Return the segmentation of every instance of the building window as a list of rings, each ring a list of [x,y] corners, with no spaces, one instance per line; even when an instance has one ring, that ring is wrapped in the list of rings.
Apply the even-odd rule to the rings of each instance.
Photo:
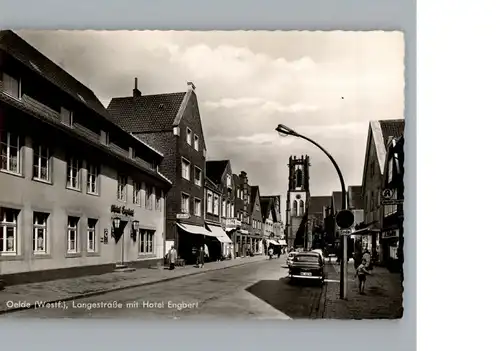
[[[190,197],[188,194],[182,193],[181,196],[181,212],[184,213],[189,214],[190,212],[190,207],[189,205]]]
[[[0,169],[3,170],[19,174],[21,173],[20,141],[20,136],[16,134],[9,132],[5,131],[1,131],[0,136]]]
[[[297,215],[301,216],[305,214],[305,204],[303,200],[300,200],[299,207],[299,214]]]
[[[199,137],[196,135],[194,135],[194,149],[197,151],[199,151]]]
[[[228,217],[233,218],[234,216],[234,205],[232,202],[230,205],[230,216]]]
[[[67,252],[70,253],[76,253],[78,250],[78,226],[79,218],[77,217],[73,217],[69,216],[68,219],[67,243]]]
[[[150,230],[140,230],[139,241],[139,253],[142,254],[151,254],[153,253],[154,231]]]
[[[292,216],[298,216],[298,204],[297,200],[293,200],[293,205]]]
[[[222,217],[226,217],[226,212],[227,214],[226,207],[226,202],[224,199],[222,202]]]
[[[69,126],[73,126],[73,112],[63,107],[61,107],[61,112],[60,114],[61,118],[61,122]]]
[[[207,192],[207,207],[206,212],[209,213],[213,213],[213,196],[211,192]]]
[[[201,216],[202,213],[201,208],[201,200],[196,198],[195,197],[194,204],[195,209],[194,207],[195,213],[193,213],[197,216]]]
[[[96,231],[97,219],[90,219],[89,217],[87,227],[87,252],[96,252]]]
[[[13,97],[19,99],[21,98],[21,85],[20,80],[16,79],[9,75],[5,73],[3,73],[3,86],[4,92]]]
[[[152,187],[148,186],[147,185],[145,191],[146,191],[145,195],[146,207],[147,209],[152,210],[153,209],[152,192]]]
[[[127,181],[127,177],[123,175],[118,175],[117,196],[117,198],[118,200],[126,202],[126,191]]]
[[[47,253],[47,235],[48,231],[47,224],[49,214],[45,213],[38,212],[34,212],[33,227],[33,251],[35,254],[40,253]]]
[[[219,215],[219,199],[218,195],[215,195],[214,193],[214,215]]]
[[[80,190],[80,164],[79,160],[74,157],[70,157],[67,162],[67,187],[71,189]]]
[[[202,170],[197,167],[195,167],[195,185],[200,186],[201,186],[202,182]]]
[[[44,146],[36,144],[33,148],[34,153],[33,166],[33,179],[45,181],[50,181],[49,166],[49,162],[50,156],[48,148]]]
[[[226,179],[226,183],[227,187],[231,189],[232,187],[232,176],[231,174],[227,174]]]
[[[6,208],[0,208],[0,254],[16,254],[17,250],[17,218],[19,211],[14,209]]]
[[[140,196],[141,184],[138,182],[134,181],[133,184],[133,204],[140,206],[141,206]]]
[[[182,161],[182,177],[187,180],[190,180],[190,174],[191,166],[190,162],[183,158]]]
[[[87,192],[90,194],[98,194],[97,186],[98,172],[98,168],[97,166],[92,164],[88,164],[87,169]]]
[[[157,211],[161,211],[161,201],[162,197],[161,196],[161,192],[157,189],[155,189],[155,204],[156,202],[155,208]]]
[[[192,133],[191,129],[187,128],[186,141],[190,146],[192,143]]]

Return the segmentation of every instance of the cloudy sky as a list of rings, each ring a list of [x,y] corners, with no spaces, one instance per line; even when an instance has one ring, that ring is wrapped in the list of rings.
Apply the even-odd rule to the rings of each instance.
[[[234,172],[247,171],[251,183],[260,186],[262,195],[281,194],[284,202],[288,184],[287,162],[290,155],[308,154],[311,158],[311,195],[327,195],[341,187],[333,167],[324,154],[306,141],[290,137],[282,138],[273,130],[281,122],[314,139],[330,151],[342,170],[347,185],[361,185],[369,120],[404,118],[404,35],[400,32],[319,32],[238,31],[234,32],[86,31],[70,31],[44,32],[19,31],[19,35],[94,91],[106,107],[112,97],[131,96],[135,77],[143,94],[155,94],[187,90],[186,81],[194,81],[199,102],[209,159],[230,159]]]

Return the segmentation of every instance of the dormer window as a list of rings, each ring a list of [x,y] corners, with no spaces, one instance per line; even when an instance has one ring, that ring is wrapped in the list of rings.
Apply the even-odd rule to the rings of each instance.
[[[73,112],[63,107],[61,107],[61,114],[60,112],[61,118],[61,122],[69,126],[73,126]]]
[[[226,185],[227,183],[227,188],[232,189],[232,177],[229,173],[227,176]]]
[[[4,72],[2,76],[3,86],[3,91],[9,95],[15,98],[20,99],[21,97],[21,84],[20,79],[17,79],[5,73]]]
[[[196,135],[194,135],[194,149],[197,151],[199,151],[199,137]]]
[[[192,145],[192,133],[191,129],[187,128],[186,141],[189,145]]]

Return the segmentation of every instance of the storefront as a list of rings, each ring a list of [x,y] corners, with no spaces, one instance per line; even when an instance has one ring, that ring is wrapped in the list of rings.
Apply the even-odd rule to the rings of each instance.
[[[400,242],[400,231],[396,227],[391,229],[386,229],[382,231],[381,238],[381,245],[382,261],[385,266],[391,271],[395,272],[399,270],[400,264],[399,254]]]
[[[230,256],[230,254],[232,251],[232,241],[228,236],[224,230],[219,226],[211,225],[207,225],[207,226],[211,233],[215,235],[217,240],[219,241],[221,248],[220,252],[222,257],[226,258]]]
[[[178,257],[184,259],[187,264],[195,264],[197,261],[199,249],[201,246],[205,246],[206,261],[214,261],[221,258],[221,245],[216,234],[201,226],[180,223],[176,223],[180,232],[178,243]]]

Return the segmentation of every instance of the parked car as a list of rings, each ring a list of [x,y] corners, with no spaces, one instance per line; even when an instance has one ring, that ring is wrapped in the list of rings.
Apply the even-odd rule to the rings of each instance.
[[[308,252],[297,253],[294,257],[290,266],[289,267],[289,275],[292,281],[292,282],[297,279],[310,279],[317,280],[323,285],[325,278],[325,268],[324,261],[321,254],[312,251]]]
[[[290,267],[293,261],[293,258],[299,253],[297,252],[293,251],[289,253],[287,259],[286,264],[287,262],[288,267]]]

